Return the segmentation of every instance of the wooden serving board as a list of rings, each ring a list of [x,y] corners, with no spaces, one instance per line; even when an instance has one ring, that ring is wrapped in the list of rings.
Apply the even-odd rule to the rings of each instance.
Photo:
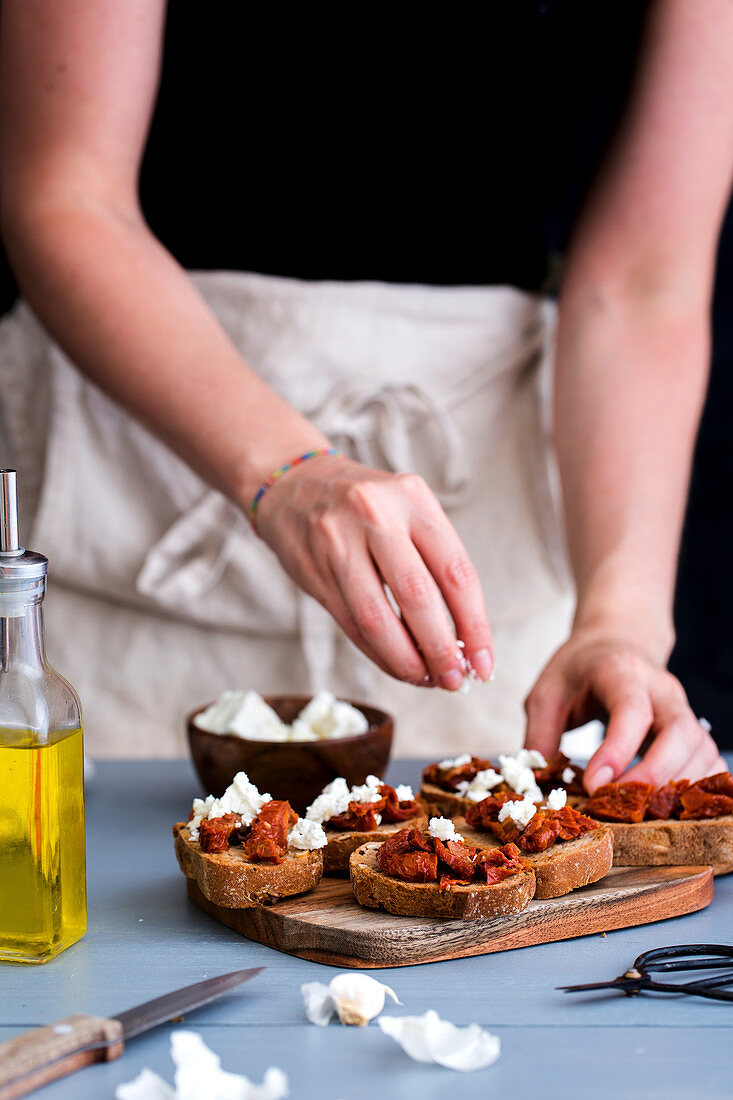
[[[712,867],[613,868],[604,879],[558,899],[532,902],[523,913],[483,920],[454,920],[400,917],[358,906],[353,897],[350,881],[345,878],[324,878],[315,890],[267,908],[229,909],[209,903],[193,880],[188,880],[188,892],[193,901],[212,916],[248,938],[292,955],[338,967],[375,968],[404,966],[495,952],[586,935],[667,919],[702,909],[710,903],[714,892]]]

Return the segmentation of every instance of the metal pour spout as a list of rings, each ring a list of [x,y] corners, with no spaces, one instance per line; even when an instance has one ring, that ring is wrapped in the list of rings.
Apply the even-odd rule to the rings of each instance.
[[[19,542],[17,491],[17,471],[7,469],[0,471],[0,554],[7,557],[14,557],[24,554],[24,549]]]

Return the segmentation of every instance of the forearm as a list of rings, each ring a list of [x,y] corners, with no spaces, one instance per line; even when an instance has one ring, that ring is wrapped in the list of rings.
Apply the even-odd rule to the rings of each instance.
[[[5,213],[4,234],[20,287],[45,326],[83,372],[154,431],[209,482],[245,507],[266,475],[295,453],[328,444],[320,433],[266,385],[244,361],[183,270],[153,236],[135,209],[100,203],[42,199]]]
[[[594,281],[582,263],[570,274],[561,304],[555,398],[556,444],[562,483],[569,552],[577,586],[577,627],[617,621],[619,630],[656,659],[665,663],[673,642],[672,605],[679,542],[694,442],[705,390],[708,354],[707,297],[704,290],[690,300],[662,280],[652,292],[620,280]]]

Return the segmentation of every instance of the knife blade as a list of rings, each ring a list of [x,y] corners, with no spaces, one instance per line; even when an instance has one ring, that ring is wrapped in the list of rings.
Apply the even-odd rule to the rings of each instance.
[[[96,1061],[111,1061],[123,1054],[125,1041],[169,1021],[172,1017],[190,1012],[229,992],[259,974],[265,967],[258,967],[228,973],[184,987],[109,1018],[78,1014],[34,1030],[0,1044],[0,1100],[15,1100],[48,1083]]]

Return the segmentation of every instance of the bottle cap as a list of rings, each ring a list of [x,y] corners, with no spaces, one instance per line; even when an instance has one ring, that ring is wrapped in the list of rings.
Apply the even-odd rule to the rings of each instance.
[[[45,576],[48,570],[48,559],[42,555],[25,549],[19,542],[19,532],[17,496],[17,470],[0,470],[0,585],[4,581],[19,581],[32,580]]]

